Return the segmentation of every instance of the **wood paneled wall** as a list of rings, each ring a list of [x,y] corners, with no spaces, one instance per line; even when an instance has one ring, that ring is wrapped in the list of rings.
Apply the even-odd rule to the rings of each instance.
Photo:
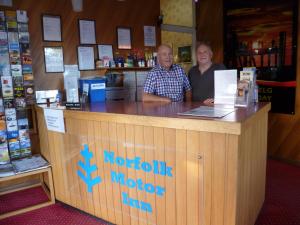
[[[144,49],[144,42],[143,25],[156,25],[158,17],[160,13],[160,0],[145,1],[137,0],[128,0],[120,2],[116,0],[83,0],[83,11],[78,13],[74,12],[72,8],[71,0],[44,0],[40,1],[32,0],[14,0],[13,9],[20,9],[28,11],[29,21],[29,27],[31,42],[31,48],[33,60],[33,71],[35,80],[36,90],[63,89],[63,77],[61,73],[53,74],[49,73],[45,74],[43,46],[63,46],[64,52],[64,64],[77,64],[77,47],[79,44],[78,19],[91,19],[96,20],[96,33],[97,43],[102,44],[113,44],[114,49],[117,50],[116,26],[121,26],[132,27],[132,40],[134,48]],[[63,42],[43,42],[42,35],[41,14],[47,14],[60,15],[62,19],[62,32]],[[82,72],[82,75],[99,74],[101,71],[92,71],[90,72]],[[119,54],[123,55],[127,55],[129,51],[123,50],[118,50]],[[157,27],[157,42],[160,43],[160,32]],[[7,9],[2,6],[1,9]]]
[[[269,156],[300,164],[300,140],[299,136],[300,132],[300,48],[298,45],[297,63],[298,61],[297,70],[297,87],[296,94],[296,111],[295,115],[289,115],[270,113],[269,117],[268,147],[268,152]],[[222,62],[223,58],[223,0],[211,0],[209,1],[199,1],[197,5],[197,39],[200,40],[204,39],[211,41],[215,56],[215,62]],[[300,43],[300,15],[298,21],[298,43]],[[299,7],[300,5],[300,0],[299,1]],[[300,6],[298,10],[300,11]]]
[[[197,41],[207,41],[211,43],[213,50],[214,54],[213,58],[214,62],[219,63],[223,63],[223,0],[200,0],[196,5],[196,19]]]

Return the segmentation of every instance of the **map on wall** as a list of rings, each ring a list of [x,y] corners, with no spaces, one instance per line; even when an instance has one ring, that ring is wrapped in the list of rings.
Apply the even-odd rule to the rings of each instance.
[[[297,15],[298,4],[296,0],[248,0],[244,1],[232,0],[224,0],[224,19],[225,45],[224,60],[227,67],[241,69],[245,67],[257,67],[257,83],[259,87],[259,102],[272,102],[271,112],[295,114],[296,73]]]

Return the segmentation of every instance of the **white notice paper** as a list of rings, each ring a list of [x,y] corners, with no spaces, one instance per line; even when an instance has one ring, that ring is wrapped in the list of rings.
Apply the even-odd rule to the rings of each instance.
[[[79,20],[80,39],[80,44],[96,44],[95,24],[95,21],[91,20]]]
[[[219,70],[214,72],[214,87],[215,85],[214,103],[217,104],[231,105],[234,106],[235,102],[235,98],[237,87],[237,70]]]
[[[63,50],[62,47],[46,47],[44,48],[45,58],[45,63],[46,71],[47,73],[54,72],[63,72],[64,70],[63,54]]]
[[[126,28],[118,28],[117,30],[118,44],[118,48],[121,49],[131,49],[131,33],[130,29]]]
[[[157,46],[156,45],[156,35],[155,26],[144,26],[144,46],[153,47]]]
[[[63,133],[65,133],[65,129],[63,115],[63,110],[54,109],[50,109],[44,108],[44,115],[46,124],[49,131],[53,131]]]
[[[66,94],[67,102],[79,102],[78,87],[78,80],[80,77],[80,72],[78,69],[78,65],[65,65],[64,80],[64,87],[66,91]]]
[[[93,70],[95,69],[94,48],[92,47],[78,47],[78,60],[79,70]]]
[[[104,59],[113,60],[113,52],[112,45],[98,45],[98,58],[102,60]]]
[[[61,22],[60,17],[54,16],[48,16],[44,15],[43,18],[43,30],[44,40],[47,41],[62,41],[61,36]]]

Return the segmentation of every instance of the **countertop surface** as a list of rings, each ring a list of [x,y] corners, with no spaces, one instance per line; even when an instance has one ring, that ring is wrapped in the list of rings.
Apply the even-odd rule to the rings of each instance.
[[[66,113],[81,112],[105,113],[129,115],[158,117],[175,118],[187,119],[206,120],[220,121],[229,122],[240,122],[244,121],[259,111],[263,109],[269,111],[270,109],[270,103],[261,103],[253,104],[247,108],[235,108],[235,111],[221,118],[192,117],[188,116],[182,116],[177,114],[199,107],[204,104],[193,102],[171,103],[167,104],[154,102],[150,103],[135,102],[131,102],[115,101],[117,102],[112,102],[94,103],[86,106],[79,110],[66,110]]]

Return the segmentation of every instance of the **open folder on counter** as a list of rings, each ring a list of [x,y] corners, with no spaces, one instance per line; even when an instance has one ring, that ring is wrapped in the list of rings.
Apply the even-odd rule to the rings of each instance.
[[[199,107],[185,112],[179,113],[178,114],[178,115],[187,116],[206,117],[215,118],[221,118],[235,111],[235,109],[233,108],[227,108],[215,107],[201,106]]]

